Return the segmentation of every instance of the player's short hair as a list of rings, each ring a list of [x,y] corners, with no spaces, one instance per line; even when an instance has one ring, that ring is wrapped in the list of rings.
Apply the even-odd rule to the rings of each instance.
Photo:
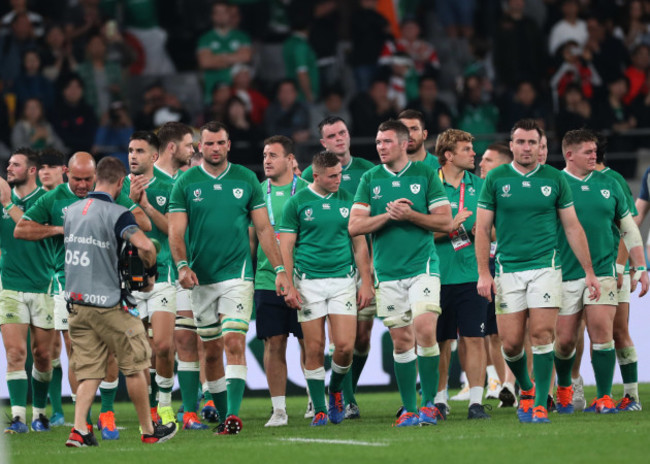
[[[521,119],[514,124],[510,133],[510,137],[512,138],[514,133],[517,129],[521,129],[525,131],[530,131],[535,130],[539,135],[539,139],[546,135],[544,131],[535,119]]]
[[[578,145],[587,142],[593,142],[598,144],[598,138],[596,134],[591,131],[587,129],[578,129],[567,131],[562,140],[562,151],[565,156],[569,147]]]
[[[313,171],[323,172],[321,171],[328,168],[333,167],[340,163],[339,158],[333,153],[329,151],[325,150],[318,153],[313,157],[312,163],[312,167]]]
[[[343,122],[347,129],[347,124],[345,120],[342,118],[338,116],[326,116],[318,125],[319,132],[322,137],[323,133],[323,128],[326,126],[332,125],[338,122]]]
[[[218,121],[209,121],[200,128],[200,132],[202,137],[203,132],[206,131],[214,133],[217,133],[223,130],[226,132],[228,139],[229,137],[229,131],[226,125]]]
[[[606,155],[608,143],[607,137],[601,133],[597,133],[597,149],[596,154],[597,152],[596,162],[600,164],[604,164],[605,162]]]
[[[420,121],[421,128],[424,130],[425,128],[425,119],[423,114],[419,111],[412,109],[406,109],[400,112],[398,116],[398,120],[405,119],[416,119]]]
[[[496,151],[501,156],[508,159],[511,162],[514,158],[513,154],[509,147],[507,143],[501,142],[496,142],[489,145],[486,149],[486,151],[489,150]]]
[[[263,143],[264,146],[272,144],[280,144],[283,148],[285,156],[288,156],[289,154],[293,154],[294,150],[294,144],[293,140],[288,137],[281,135],[274,135],[265,139]]]
[[[33,167],[40,169],[41,164],[40,163],[40,158],[38,152],[28,147],[21,147],[13,151],[12,155],[22,155],[26,157],[26,164],[28,168]]]
[[[159,149],[164,150],[170,142],[180,142],[186,134],[192,135],[192,128],[185,124],[173,121],[164,124],[158,129],[157,134],[159,141]]]
[[[457,129],[448,129],[439,134],[436,140],[435,152],[441,166],[445,165],[447,161],[445,155],[447,151],[454,151],[458,142],[473,142],[474,137],[468,132]]]
[[[408,140],[409,134],[408,128],[401,121],[390,119],[381,123],[378,128],[378,132],[383,132],[391,130],[395,132],[397,136],[399,142],[402,142]]]
[[[130,136],[129,140],[132,141],[136,140],[140,140],[144,141],[152,147],[157,151],[160,149],[160,141],[157,135],[150,131],[136,131]]]
[[[110,156],[106,156],[98,162],[96,170],[96,177],[97,183],[103,182],[112,185],[117,184],[120,180],[126,176],[126,169],[123,163],[115,157]]]
[[[39,155],[40,157],[40,166],[46,165],[51,166],[65,166],[65,157],[63,153],[53,148],[46,148],[41,150]]]

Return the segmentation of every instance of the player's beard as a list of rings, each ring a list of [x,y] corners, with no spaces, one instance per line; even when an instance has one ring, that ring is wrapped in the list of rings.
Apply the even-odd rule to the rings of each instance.
[[[423,145],[424,141],[424,139],[421,139],[418,143],[414,141],[415,144],[414,144],[413,148],[409,148],[407,144],[407,154],[412,155],[416,153],[420,150]]]
[[[19,187],[27,183],[27,177],[25,176],[24,178],[14,177],[15,178],[11,180],[7,180],[8,184],[11,188],[14,188]]]

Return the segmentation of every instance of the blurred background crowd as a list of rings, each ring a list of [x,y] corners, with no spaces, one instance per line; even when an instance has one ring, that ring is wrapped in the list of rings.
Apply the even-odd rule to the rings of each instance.
[[[476,136],[475,151],[480,155],[491,141],[505,138],[515,120],[534,117],[549,133],[550,152],[559,153],[557,142],[567,130],[586,126],[608,133],[610,153],[622,153],[617,169],[628,178],[635,175],[637,158],[650,143],[650,0],[71,0],[5,0],[0,5],[0,157],[5,161],[13,149],[26,146],[38,149],[53,147],[68,155],[79,150],[125,158],[130,134],[135,130],[151,130],[170,120],[198,126],[211,119],[225,122],[231,130],[232,160],[255,168],[261,161],[261,141],[268,135],[285,134],[299,143],[301,164],[307,164],[319,137],[317,123],[327,115],[339,115],[349,122],[355,155],[376,159],[373,140],[378,123],[409,107],[423,112],[431,141],[439,131],[455,126]]]

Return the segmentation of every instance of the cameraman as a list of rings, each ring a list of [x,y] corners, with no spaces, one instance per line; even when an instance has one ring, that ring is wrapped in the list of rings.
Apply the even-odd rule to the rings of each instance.
[[[132,214],[125,208],[114,203],[114,199],[120,194],[126,172],[123,164],[116,158],[106,157],[97,164],[95,191],[68,207],[64,220],[65,266],[66,281],[65,296],[70,308],[69,331],[72,345],[70,362],[79,382],[75,412],[75,423],[66,445],[72,447],[97,446],[97,441],[86,427],[86,416],[102,378],[106,375],[106,366],[109,353],[115,353],[119,367],[126,378],[128,392],[137,412],[142,432],[141,440],[145,443],[154,443],[169,440],[176,432],[176,424],[159,425],[152,423],[149,413],[147,385],[143,370],[148,368],[151,352],[142,323],[123,309],[123,296],[118,265],[119,251],[124,239],[129,241],[136,248],[146,270],[148,282],[142,290],[147,291],[153,287],[156,271],[156,252],[153,244],[138,227]]]

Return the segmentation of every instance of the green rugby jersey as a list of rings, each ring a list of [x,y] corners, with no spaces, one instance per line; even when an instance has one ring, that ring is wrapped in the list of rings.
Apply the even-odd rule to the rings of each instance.
[[[300,177],[295,177],[290,183],[283,186],[273,186],[268,179],[262,182],[262,189],[265,199],[270,221],[276,233],[276,238],[278,238],[280,222],[282,221],[283,209],[288,200],[292,197],[292,192],[297,193],[309,185],[309,183]],[[264,253],[260,244],[258,244],[257,253],[257,266],[255,278],[255,290],[275,290],[275,280],[276,274],[268,259]]]
[[[168,235],[160,230],[151,219],[152,229],[150,232],[146,232],[147,237],[158,240],[160,244],[160,251],[157,255],[157,263],[158,277],[157,282],[171,282],[173,277],[171,271],[176,266],[172,266],[172,261],[168,238]],[[145,190],[149,203],[159,212],[163,215],[169,213],[169,203],[173,184],[164,177],[157,176],[154,170],[154,177],[151,178]],[[122,190],[122,195],[128,196],[130,192],[131,182],[130,176],[126,176]]]
[[[594,273],[599,277],[616,276],[615,266],[618,247],[618,236],[613,233],[612,226],[615,220],[619,220],[629,214],[626,198],[621,188],[613,179],[597,171],[591,173],[582,180],[570,174],[566,169],[562,172],[569,184],[572,194],[577,215],[587,237]],[[573,252],[567,240],[563,227],[558,223],[558,244],[562,266],[563,281],[575,280],[585,277],[585,273]]]
[[[307,279],[328,278],[340,278],[353,275],[355,267],[351,240],[348,230],[349,215],[353,204],[353,198],[351,194],[342,189],[324,196],[317,193],[310,187],[302,190],[288,200],[285,206],[279,231],[297,234],[294,252],[294,272],[298,275],[305,275]]]
[[[0,223],[0,235],[1,251],[0,264],[2,289],[32,293],[47,293],[51,282],[53,266],[51,240],[29,241],[14,238],[14,231],[16,223],[4,209]],[[11,199],[14,205],[24,211],[29,210],[46,192],[42,187],[38,187],[22,199],[17,196],[14,189],[12,189]]]
[[[553,267],[560,268],[560,263],[557,256],[557,235],[558,219],[557,210],[573,206],[572,196],[566,177],[559,170],[547,165],[539,165],[531,172],[523,174],[510,163],[493,169],[488,173],[479,197],[478,208],[494,211],[498,246],[495,266],[497,274]]]
[[[342,175],[340,187],[350,193],[354,196],[358,187],[361,178],[364,173],[376,165],[370,161],[363,158],[355,157],[351,157],[351,161],[347,165],[342,167]],[[313,170],[311,164],[302,172],[302,178],[310,183],[313,182]]]
[[[402,198],[407,198],[413,202],[412,208],[416,211],[426,214],[432,209],[449,204],[445,191],[434,170],[422,162],[410,162],[398,173],[393,173],[384,165],[378,165],[364,174],[359,185],[354,201],[354,208],[367,209],[372,217],[384,213],[389,202]],[[425,273],[439,276],[439,259],[433,242],[433,233],[407,221],[389,221],[386,225],[371,235],[372,239],[375,276],[378,282],[404,279]]]
[[[448,234],[444,237],[436,240],[436,249],[440,259],[440,268],[441,284],[445,285],[478,282],[478,272],[475,254],[474,243],[459,249],[455,250]],[[443,179],[443,185],[447,196],[451,204],[452,216],[456,216],[459,212],[461,200],[461,192],[463,192],[463,207],[473,212],[463,223],[464,228],[471,240],[475,239],[471,232],[475,223],[478,198],[484,181],[479,177],[465,170],[463,179],[458,188],[445,182],[440,169],[437,175]]]
[[[435,170],[436,171],[441,167],[438,158],[434,155],[427,151],[425,159],[421,162],[429,166]]]
[[[69,206],[80,199],[71,190],[68,183],[64,183],[59,185],[39,198],[25,213],[23,217],[27,220],[31,220],[40,224],[44,224],[56,226],[63,226],[64,216],[66,211]],[[58,235],[49,239],[52,246],[53,269],[55,273],[55,278],[63,288],[65,284],[64,268],[65,262],[65,251],[63,235]],[[137,206],[129,199],[128,195],[121,193],[115,202],[131,211]],[[53,288],[55,294],[59,289]]]
[[[173,185],[184,172],[180,170],[173,176],[164,170],[160,168],[154,164],[154,176],[170,183]]]
[[[253,281],[253,272],[248,233],[251,211],[266,207],[261,187],[255,174],[245,167],[228,162],[226,169],[218,176],[211,175],[201,166],[192,167],[179,178],[173,186],[169,212],[185,212],[188,217],[188,232],[185,239],[188,246],[187,251],[189,265],[196,274],[200,285],[211,284],[237,278]]]

